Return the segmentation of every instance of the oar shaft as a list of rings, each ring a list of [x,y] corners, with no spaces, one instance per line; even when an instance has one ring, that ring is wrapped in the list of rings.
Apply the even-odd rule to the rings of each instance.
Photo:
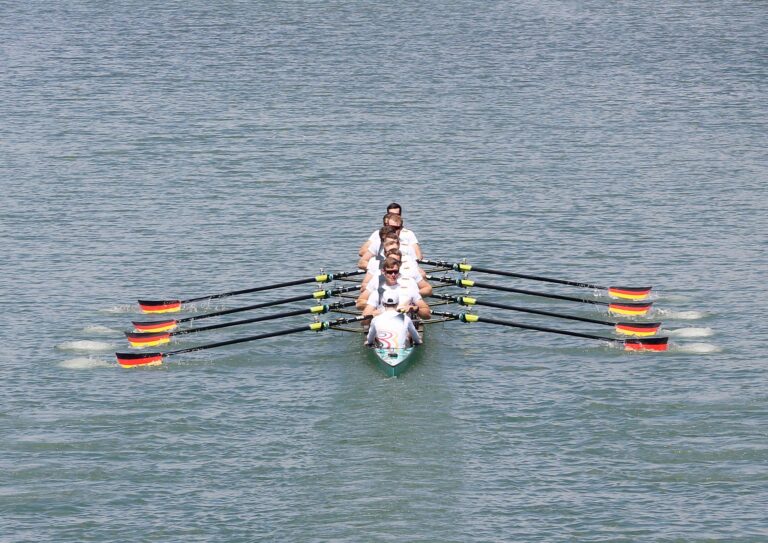
[[[476,266],[470,266],[473,271],[495,275],[527,279],[573,286],[597,289],[606,289],[609,287],[582,282],[557,279],[539,276],[503,271]]]
[[[305,325],[304,326],[261,334],[257,335],[198,346],[179,350],[171,351],[163,353],[163,357],[179,354],[203,350],[230,345],[268,338],[286,335],[300,332],[310,330],[309,326]]]
[[[459,296],[437,295],[431,295],[433,297],[445,300],[452,300],[463,305],[477,305],[527,313],[578,321],[611,326],[615,326],[615,323],[607,321],[547,311],[528,308],[488,301],[482,301],[472,298]]]
[[[458,286],[470,288],[470,287],[485,288],[489,289],[541,297],[569,301],[598,305],[610,306],[610,303],[596,300],[591,300],[575,297],[540,292],[483,283],[465,279],[457,279],[443,278],[431,276],[427,276],[428,279],[450,284],[454,284]]]
[[[316,298],[324,298],[360,288],[359,286],[351,286],[335,289],[332,291],[317,291],[313,293],[304,295],[299,295],[269,302],[265,302],[242,307],[225,310],[194,316],[178,319],[176,323],[190,322],[207,318],[219,316],[252,310],[269,307]]]
[[[193,298],[185,300],[181,300],[181,303],[189,303],[238,295],[263,291],[276,289],[316,282],[325,283],[337,278],[347,277],[366,273],[361,270],[347,272],[341,272],[334,274],[324,274],[309,278],[295,280],[245,289],[238,290],[212,295]]]
[[[465,322],[482,322],[504,326],[517,328],[551,333],[576,337],[601,340],[616,343],[624,343],[624,340],[616,340],[618,339],[602,336],[562,330],[546,327],[530,325],[487,317],[481,317],[476,315],[464,314],[457,315],[452,313],[433,312],[433,314],[457,318]]]
[[[169,336],[176,336],[218,329],[240,325],[279,319],[310,313],[324,313],[333,308],[338,308],[347,307],[355,304],[354,300],[328,306],[318,306],[307,309],[306,308],[269,315],[219,324],[202,327],[186,329],[170,333]]]

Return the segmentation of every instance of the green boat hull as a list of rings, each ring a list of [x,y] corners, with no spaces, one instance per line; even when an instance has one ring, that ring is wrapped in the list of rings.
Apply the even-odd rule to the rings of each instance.
[[[394,349],[372,348],[372,356],[375,360],[377,366],[387,377],[396,377],[403,373],[410,366],[414,356],[415,347],[406,347],[408,348]]]

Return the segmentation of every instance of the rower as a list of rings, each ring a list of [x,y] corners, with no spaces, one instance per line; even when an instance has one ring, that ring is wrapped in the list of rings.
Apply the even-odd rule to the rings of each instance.
[[[374,346],[389,349],[399,349],[422,344],[422,340],[411,318],[406,314],[398,311],[399,297],[397,290],[385,293],[382,300],[383,312],[372,319],[365,342],[365,346]]]
[[[399,296],[399,310],[410,313],[417,312],[421,318],[428,319],[431,314],[429,307],[420,295],[416,280],[400,275],[400,264],[396,258],[388,257],[383,263],[381,274],[373,278],[368,284],[366,289],[361,293],[356,302],[356,307],[362,310],[363,315],[373,315],[381,312],[381,301],[386,293],[392,291],[397,291]]]
[[[379,255],[370,259],[366,268],[367,272],[361,283],[361,291],[365,290],[370,281],[380,276],[381,266],[386,258],[393,258],[400,263],[400,274],[405,277],[411,278],[416,282],[420,295],[424,298],[430,296],[434,290],[431,285],[426,279],[426,273],[418,265],[415,259],[402,255],[399,244],[397,239],[388,238],[384,240],[383,250],[384,252],[384,258],[380,258]]]
[[[413,252],[416,259],[422,259],[422,254],[421,249],[415,234],[410,230],[403,226],[402,209],[400,205],[393,202],[387,208],[387,213],[383,218],[383,226],[391,225],[399,228],[399,236],[401,244],[407,247],[409,251]],[[378,230],[373,232],[369,238],[361,247],[359,251],[359,256],[364,257],[372,244],[375,248],[379,239]],[[372,250],[373,254],[378,250]]]

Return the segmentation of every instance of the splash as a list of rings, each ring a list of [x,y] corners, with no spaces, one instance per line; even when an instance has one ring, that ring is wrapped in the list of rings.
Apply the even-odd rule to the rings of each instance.
[[[694,327],[688,328],[683,328],[671,330],[667,330],[666,333],[672,337],[685,338],[692,338],[709,337],[715,334],[712,328],[704,327],[698,328]]]
[[[68,359],[60,363],[59,366],[66,369],[72,369],[79,370],[103,368],[113,367],[113,365],[104,360],[83,357],[81,358]]]
[[[75,351],[100,352],[111,351],[115,349],[115,345],[111,343],[98,341],[86,340],[77,340],[75,341],[68,341],[56,345],[56,349],[64,351]]]
[[[708,343],[690,343],[688,344],[679,344],[674,346],[673,351],[681,353],[706,354],[718,353],[722,351],[720,347],[716,345]]]
[[[121,305],[118,305],[108,308],[99,309],[99,313],[113,315],[130,314],[134,314],[140,311],[137,305],[129,304],[125,304]]]

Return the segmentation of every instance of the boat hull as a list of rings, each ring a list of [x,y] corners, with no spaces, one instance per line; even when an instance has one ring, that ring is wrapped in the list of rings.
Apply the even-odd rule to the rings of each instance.
[[[372,348],[373,356],[377,365],[382,372],[389,377],[397,377],[409,367],[413,358],[415,347],[407,347],[396,349]]]

